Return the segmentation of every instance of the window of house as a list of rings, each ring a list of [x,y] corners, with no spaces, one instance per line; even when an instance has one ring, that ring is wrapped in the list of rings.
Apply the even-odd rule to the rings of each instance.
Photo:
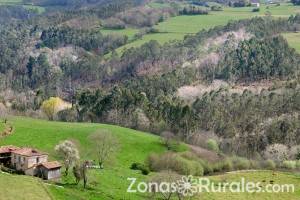
[[[36,163],[39,163],[40,161],[39,157],[36,158]]]

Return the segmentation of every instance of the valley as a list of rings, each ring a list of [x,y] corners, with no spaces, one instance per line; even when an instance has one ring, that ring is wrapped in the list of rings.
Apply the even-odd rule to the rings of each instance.
[[[283,1],[233,0],[18,0],[0,0],[0,200],[99,200],[121,199],[126,200],[245,200],[249,199],[266,200],[299,200],[300,194],[300,0]],[[206,182],[221,187],[224,191],[198,191]],[[254,190],[234,192],[245,185],[254,184]],[[286,186],[293,187],[292,191],[279,191]]]

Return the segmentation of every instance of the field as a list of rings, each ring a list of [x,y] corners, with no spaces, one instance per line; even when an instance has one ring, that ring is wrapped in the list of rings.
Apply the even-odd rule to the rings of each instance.
[[[1,4],[5,5],[4,4],[8,5],[9,4],[14,5],[23,3],[22,2],[22,0],[0,0],[0,4]]]
[[[289,43],[290,46],[294,48],[300,53],[300,33],[286,33],[282,35],[284,36],[282,37],[285,37]]]
[[[74,181],[72,176],[64,179],[62,184],[63,188],[59,188],[54,186],[48,186],[50,190],[57,199],[69,200],[84,199],[99,199],[100,196],[102,200],[114,198],[119,199],[126,197],[126,199],[140,199],[135,195],[124,195],[128,186],[127,177],[135,177],[139,179],[146,179],[140,172],[129,170],[130,167],[133,162],[143,162],[149,153],[154,152],[162,152],[166,149],[161,145],[159,138],[153,135],[115,126],[96,124],[82,124],[76,123],[72,124],[55,122],[50,122],[18,117],[10,120],[16,131],[11,135],[0,141],[0,146],[4,144],[10,144],[20,146],[25,146],[34,147],[50,153],[51,159],[56,159],[54,149],[55,145],[63,140],[70,139],[77,141],[80,145],[81,159],[94,159],[93,155],[89,154],[91,151],[87,137],[92,133],[98,130],[108,130],[117,137],[121,145],[115,160],[107,169],[101,170],[91,170],[89,173],[90,184],[88,189],[84,191],[82,185],[74,185]]]
[[[10,144],[20,146],[34,147],[47,152],[50,154],[50,159],[58,159],[55,154],[54,150],[54,146],[62,140],[71,139],[78,142],[80,145],[81,159],[94,159],[93,154],[90,154],[91,150],[89,142],[86,138],[95,131],[108,130],[119,139],[120,149],[116,155],[116,159],[109,164],[104,170],[90,170],[88,174],[89,180],[88,188],[84,190],[82,184],[75,185],[72,175],[62,179],[62,183],[58,186],[46,184],[39,181],[39,179],[23,176],[15,176],[4,174],[0,174],[0,200],[4,191],[6,195],[5,200],[16,199],[41,199],[40,197],[44,196],[42,199],[47,199],[52,195],[54,199],[63,200],[82,200],[86,199],[93,200],[99,199],[103,200],[108,199],[128,199],[132,200],[145,198],[139,194],[131,194],[125,193],[129,184],[127,177],[134,177],[140,180],[146,180],[149,176],[142,175],[137,171],[130,170],[130,165],[134,162],[143,162],[147,156],[152,152],[164,152],[165,148],[161,144],[159,138],[153,135],[116,126],[100,124],[73,123],[50,122],[20,117],[15,117],[10,119],[15,129],[14,133],[0,141],[0,145]],[[244,176],[246,180],[256,181],[269,180],[271,179],[278,183],[296,184],[296,193],[280,194],[254,194],[242,193],[234,194],[228,193],[224,194],[216,193],[205,193],[195,199],[204,200],[229,200],[247,199],[268,200],[275,199],[290,200],[299,199],[300,191],[300,176],[295,174],[283,173],[276,173],[277,175],[273,176],[271,171],[260,171],[237,174],[232,173],[210,177],[212,181],[216,182],[225,181],[234,181]],[[31,196],[25,196],[19,197],[22,193]],[[33,190],[28,192],[29,188]],[[14,187],[9,186],[14,184]]]
[[[226,25],[229,21],[243,19],[258,16],[265,16],[268,12],[274,17],[288,17],[293,14],[300,13],[300,7],[293,6],[292,4],[283,4],[279,6],[273,5],[262,5],[259,12],[252,12],[253,7],[235,8],[225,7],[223,11],[212,12],[208,15],[186,16],[177,16],[169,19],[164,22],[157,24],[154,28],[158,29],[159,33],[152,34],[148,34],[144,36],[140,39],[133,41],[128,44],[121,47],[116,50],[120,55],[126,49],[133,47],[137,47],[151,40],[156,40],[162,44],[169,41],[174,40],[182,40],[186,34],[194,34],[198,32],[203,29],[208,29],[220,25]],[[126,29],[121,31],[115,30],[105,30],[104,33],[112,33],[123,34],[128,35],[130,39],[133,33],[131,28],[127,31]],[[160,7],[165,5],[157,3],[153,4],[152,2],[151,7]],[[137,32],[139,30],[133,29]]]
[[[23,4],[23,1],[21,0],[0,0],[0,5],[15,5],[22,6],[26,9],[31,10],[33,10],[40,14],[44,12],[45,12],[45,8],[40,6],[28,5]]]
[[[0,172],[0,199],[3,200],[42,200],[40,199],[47,200],[51,200],[51,195],[50,195],[48,190],[45,185],[39,179],[25,176],[13,175],[5,174]]]
[[[239,172],[227,173],[227,174],[210,177],[210,181],[215,183],[234,182],[241,182],[241,178],[245,178],[245,182],[252,182],[256,183],[260,182],[263,187],[270,183],[270,180],[274,182],[273,184],[279,185],[290,184],[294,185],[295,191],[293,192],[286,192],[272,193],[266,192],[248,193],[244,192],[240,193],[231,193],[229,192],[225,193],[219,192],[221,193],[207,193],[201,194],[200,200],[253,200],[251,199],[260,200],[298,200],[300,196],[300,175],[297,174],[278,172],[273,173],[272,171],[251,171],[249,172]]]

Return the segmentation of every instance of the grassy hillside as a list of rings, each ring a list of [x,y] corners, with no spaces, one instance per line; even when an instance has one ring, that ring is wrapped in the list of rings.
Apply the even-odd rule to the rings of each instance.
[[[56,159],[54,149],[55,145],[63,140],[72,139],[80,143],[81,159],[94,159],[93,155],[89,154],[91,150],[87,137],[97,130],[108,130],[119,139],[120,148],[114,161],[110,166],[103,170],[89,170],[89,188],[84,191],[82,185],[78,186],[74,185],[74,180],[72,176],[63,179],[63,188],[49,186],[50,190],[57,199],[69,200],[84,199],[109,199],[113,196],[114,198],[119,199],[126,197],[126,199],[140,199],[135,195],[127,195],[126,191],[128,184],[127,177],[135,177],[139,179],[146,179],[140,172],[129,170],[130,167],[133,162],[143,162],[149,153],[154,152],[162,152],[166,149],[160,143],[159,138],[153,135],[115,126],[98,124],[88,124],[51,122],[19,117],[10,120],[15,129],[14,134],[0,141],[0,145],[9,144],[20,146],[25,146],[34,147],[50,153],[51,159]]]
[[[149,34],[145,35],[140,39],[132,42],[117,49],[117,53],[122,53],[126,49],[133,47],[137,47],[151,40],[156,40],[162,44],[171,40],[182,40],[186,34],[194,34],[198,32],[203,29],[208,29],[220,25],[226,25],[229,21],[243,19],[258,16],[265,16],[268,12],[274,17],[288,17],[293,14],[300,13],[300,7],[294,6],[291,4],[286,4],[286,3],[279,6],[273,5],[262,5],[259,12],[252,12],[253,7],[235,8],[229,7],[225,7],[223,11],[212,12],[208,15],[181,16],[176,16],[154,26],[161,33]],[[126,29],[121,31],[117,30],[105,30],[104,33],[115,33],[127,35],[130,37],[132,36],[132,29]],[[161,5],[156,3],[152,6],[153,7],[158,7]]]
[[[2,173],[0,173],[0,199],[3,200],[42,200],[40,199],[47,200],[51,200],[51,196],[48,191],[48,190],[45,186],[39,179],[26,176],[15,175],[11,175]]]
[[[23,4],[23,1],[21,0],[0,0],[0,6],[3,5],[13,5],[13,6],[15,5],[22,6],[26,9],[29,10],[33,10],[40,14],[44,12],[45,12],[45,8],[40,6],[28,5]]]
[[[300,53],[300,33],[286,33],[282,35],[287,39],[287,42],[288,40],[290,46],[294,48]]]
[[[0,4],[4,4],[8,5],[8,4],[12,5],[21,4],[22,2],[22,0],[0,0]]]
[[[71,174],[68,178],[63,177],[60,187],[43,183],[35,178],[23,176],[16,176],[4,174],[0,174],[0,200],[4,198],[1,195],[5,193],[5,200],[16,199],[50,199],[50,196],[58,200],[94,200],[99,199],[103,200],[108,199],[145,199],[145,197],[139,194],[131,194],[125,193],[129,184],[127,177],[134,177],[140,180],[145,180],[149,177],[142,175],[137,171],[133,171],[129,169],[130,165],[134,162],[143,162],[149,153],[154,152],[162,152],[166,150],[160,143],[159,138],[153,135],[111,125],[79,123],[71,123],[51,122],[20,117],[15,117],[10,119],[15,129],[14,133],[0,141],[0,145],[10,144],[14,145],[34,147],[50,153],[51,159],[57,159],[54,151],[54,147],[60,140],[71,139],[77,141],[80,145],[81,159],[93,159],[93,155],[88,153],[91,149],[90,145],[87,139],[89,135],[97,130],[108,130],[118,138],[121,146],[114,161],[103,170],[90,170],[88,174],[89,181],[88,188],[84,190],[82,184],[78,185],[74,185],[74,179]],[[205,200],[231,200],[246,199],[269,200],[273,199],[290,200],[296,200],[300,194],[300,176],[295,174],[285,173],[277,173],[274,176],[272,171],[259,171],[255,172],[231,173],[223,175],[213,176],[209,178],[214,182],[220,182],[225,181],[229,182],[238,180],[242,177],[249,181],[260,182],[264,180],[268,181],[272,180],[276,183],[285,184],[295,184],[296,189],[295,193],[270,194],[262,193],[258,194],[238,193],[234,194],[228,193],[207,193],[199,195],[194,199]]]

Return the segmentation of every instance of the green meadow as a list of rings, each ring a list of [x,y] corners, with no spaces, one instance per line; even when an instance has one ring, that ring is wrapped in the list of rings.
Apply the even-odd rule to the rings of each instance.
[[[40,14],[44,12],[45,12],[45,8],[40,6],[29,5],[23,4],[23,1],[21,0],[0,0],[0,6],[3,5],[13,5],[13,6],[15,5],[22,6],[26,9],[29,10],[33,10]]]
[[[235,8],[225,7],[223,11],[210,12],[208,15],[184,16],[178,16],[170,18],[167,20],[154,26],[159,32],[145,35],[140,39],[135,40],[117,49],[117,51],[120,55],[126,49],[133,47],[137,47],[151,40],[157,40],[161,44],[168,42],[172,40],[182,40],[186,34],[195,34],[203,29],[207,29],[212,28],[219,25],[223,25],[227,24],[230,20],[237,20],[259,16],[263,16],[270,15],[274,17],[289,17],[290,15],[300,13],[300,7],[294,6],[290,4],[285,3],[279,6],[273,5],[262,5],[259,12],[252,12],[253,7]],[[105,33],[109,33],[110,34],[114,33],[127,35],[130,38],[132,38],[134,34],[138,32],[138,29],[131,29],[117,30],[101,30]],[[150,7],[159,7],[164,6],[157,3],[152,3]]]
[[[288,40],[289,45],[295,49],[300,53],[300,34],[299,32],[295,33],[294,32],[292,33],[288,33],[282,34],[285,39],[286,37],[287,42]]]
[[[22,2],[22,0],[0,0],[0,4],[21,4]]]
[[[67,139],[75,141],[79,146],[81,159],[95,159],[87,136],[97,131],[105,130],[111,132],[119,141],[120,147],[114,159],[111,160],[104,170],[89,170],[88,175],[89,180],[87,189],[83,189],[82,182],[77,186],[71,172],[68,177],[63,177],[61,183],[57,184],[44,182],[37,178],[19,175],[13,175],[0,173],[0,199],[11,200],[28,200],[48,199],[63,200],[104,200],[115,199],[134,200],[145,199],[147,196],[140,194],[131,194],[126,192],[129,185],[128,177],[133,177],[141,181],[145,181],[155,173],[145,176],[140,173],[142,172],[130,170],[130,167],[133,162],[143,162],[149,154],[154,152],[161,153],[166,149],[161,145],[159,137],[146,133],[116,126],[101,124],[52,122],[21,117],[14,117],[9,120],[14,128],[14,134],[0,140],[0,145],[12,145],[32,147],[48,152],[50,156],[50,160],[54,159],[58,159],[54,151],[54,146],[61,141]],[[252,194],[248,193],[204,193],[192,199],[207,200],[236,200],[243,199],[270,200],[274,199],[287,200],[295,200],[300,198],[300,176],[297,174],[278,172],[266,171],[256,171],[252,172],[243,172],[229,173],[208,177],[214,183],[238,181],[243,177],[246,181],[263,182],[267,183],[271,181],[280,184],[295,184],[295,193],[282,193],[278,194],[268,193],[256,193]]]
[[[78,185],[74,185],[75,180],[71,174],[68,178],[64,177],[62,181],[62,187],[52,186],[47,186],[56,199],[68,200],[81,199],[97,199],[101,198],[102,200],[114,198],[119,199],[140,199],[139,195],[129,194],[125,194],[129,183],[127,177],[135,177],[141,180],[148,178],[137,171],[130,170],[130,167],[133,162],[138,162],[143,163],[147,156],[152,152],[162,152],[166,149],[161,145],[159,137],[150,134],[110,125],[81,123],[71,123],[51,122],[20,117],[11,118],[10,122],[14,128],[14,133],[6,138],[0,140],[0,145],[11,145],[33,147],[49,153],[52,160],[60,159],[55,156],[54,147],[61,141],[69,139],[74,141],[80,145],[81,159],[95,159],[88,138],[88,136],[96,131],[107,130],[117,138],[120,144],[120,148],[115,157],[104,170],[89,170],[89,188],[84,190],[82,184]]]
[[[40,199],[47,200],[52,200],[51,195],[46,187],[46,185],[39,180],[39,179],[26,176],[17,175],[13,175],[2,173],[0,171],[0,199],[3,200],[42,200]]]

